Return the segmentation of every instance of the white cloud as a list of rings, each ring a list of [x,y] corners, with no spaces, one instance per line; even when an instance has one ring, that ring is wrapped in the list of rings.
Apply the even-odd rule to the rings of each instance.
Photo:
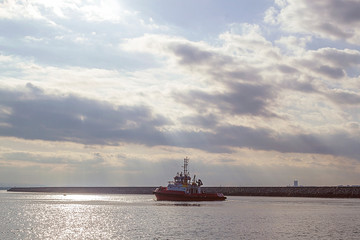
[[[235,57],[252,64],[257,64],[261,63],[264,59],[262,58],[277,58],[278,53],[276,48],[273,48],[272,43],[266,39],[262,34],[258,25],[252,25],[246,24],[240,32],[232,30],[224,33],[219,36],[220,39],[224,41],[223,48],[228,52],[226,53]]]
[[[45,19],[48,17],[57,17],[67,19],[76,15],[80,15],[84,20],[91,21],[112,21],[117,22],[121,19],[122,13],[121,7],[117,1],[110,0],[88,1],[72,1],[67,0],[55,1],[34,0],[30,1],[22,0],[5,0],[1,5],[0,18],[13,19]]]
[[[24,19],[22,18],[29,19],[44,19],[44,18],[36,5],[35,5],[31,2],[23,0],[6,0],[1,3],[0,4],[0,18],[11,19]]]
[[[311,37],[308,37],[298,38],[294,36],[290,36],[286,37],[282,37],[278,40],[275,41],[276,44],[284,47],[285,51],[283,52],[293,55],[301,55],[306,51],[306,47],[307,43],[311,41]]]
[[[271,7],[266,10],[264,18],[264,22],[272,24],[276,24],[277,23],[276,16],[278,14],[278,10],[274,7]]]

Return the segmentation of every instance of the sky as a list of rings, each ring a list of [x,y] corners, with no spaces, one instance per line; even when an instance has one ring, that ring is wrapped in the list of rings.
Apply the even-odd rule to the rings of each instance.
[[[0,186],[164,186],[181,168],[184,156],[190,157],[189,170],[203,180],[205,186],[288,186],[297,178],[300,185],[360,185],[360,0],[245,0],[239,1],[193,0],[118,0],[0,0]]]

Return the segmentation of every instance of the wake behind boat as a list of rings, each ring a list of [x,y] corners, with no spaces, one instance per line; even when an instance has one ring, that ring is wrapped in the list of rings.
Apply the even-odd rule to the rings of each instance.
[[[192,180],[187,168],[188,166],[189,159],[187,156],[184,160],[183,172],[179,173],[174,177],[174,181],[170,181],[167,187],[160,187],[155,189],[153,193],[154,193],[158,201],[222,201],[227,198],[221,193],[206,193],[201,189],[201,185],[204,185],[200,179],[196,180],[195,174]]]

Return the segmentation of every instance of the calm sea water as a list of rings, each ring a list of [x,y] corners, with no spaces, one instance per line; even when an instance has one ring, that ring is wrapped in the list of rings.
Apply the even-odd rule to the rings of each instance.
[[[360,199],[329,199],[295,198],[249,197],[230,197],[224,202],[181,203],[171,202],[157,202],[152,195],[91,195],[28,193],[11,193],[4,191],[0,191],[0,239],[146,239],[311,239],[360,239]]]

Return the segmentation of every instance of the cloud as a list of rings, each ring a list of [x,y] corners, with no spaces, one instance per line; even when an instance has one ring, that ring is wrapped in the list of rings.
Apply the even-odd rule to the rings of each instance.
[[[161,60],[177,69],[188,71],[194,76],[199,76],[199,80],[189,83],[188,87],[174,90],[172,96],[176,103],[182,103],[194,113],[193,118],[188,115],[180,120],[189,131],[173,132],[169,139],[178,138],[174,146],[195,147],[207,151],[232,152],[231,148],[244,147],[270,151],[343,155],[357,158],[356,155],[335,146],[337,134],[346,133],[347,129],[333,128],[337,122],[358,121],[358,116],[352,115],[346,119],[347,110],[338,108],[333,104],[340,105],[349,104],[356,108],[357,95],[334,95],[333,88],[346,89],[352,80],[348,75],[352,68],[357,66],[360,54],[357,50],[329,48],[322,48],[315,50],[306,50],[306,44],[311,38],[302,38],[290,37],[278,43],[286,43],[292,54],[284,53],[275,45],[265,39],[258,30],[251,28],[239,34],[229,32],[221,35],[222,45],[214,47],[202,42],[192,42],[181,38],[150,35],[129,40],[127,44],[140,47],[136,51],[145,51],[162,57]],[[343,140],[353,147],[358,143],[353,133]],[[205,121],[201,116],[217,116],[210,121]],[[229,138],[219,136],[231,128]],[[236,136],[248,136],[247,140],[239,141]],[[191,131],[193,123],[198,132]],[[278,138],[274,138],[277,132],[282,132]],[[276,123],[267,125],[267,121]],[[260,134],[255,129],[261,129]],[[327,102],[324,97],[328,99],[333,99]],[[298,48],[292,47],[300,44]]]
[[[335,67],[331,67],[326,65],[321,65],[320,67],[313,69],[317,72],[324,75],[329,77],[332,78],[337,79],[341,78],[345,76],[343,69]]]
[[[183,119],[185,122],[200,126],[212,131],[194,131],[184,130],[172,131],[160,129],[171,123],[162,116],[156,115],[144,106],[118,106],[108,103],[69,95],[65,96],[48,95],[41,89],[29,83],[26,91],[13,91],[1,90],[0,104],[8,110],[1,112],[0,135],[32,140],[37,139],[49,141],[66,141],[85,144],[114,145],[121,143],[131,143],[149,146],[171,146],[200,149],[211,152],[232,152],[231,148],[246,148],[271,151],[338,155],[358,158],[360,154],[358,146],[359,140],[345,133],[327,134],[278,134],[273,130],[265,128],[254,128],[227,124],[214,117],[214,122],[204,121],[204,117]],[[258,90],[245,85],[250,95],[254,94],[251,90]],[[230,111],[245,111],[234,108]],[[341,144],[337,143],[341,138]]]
[[[360,52],[356,50],[345,49],[343,50],[332,48],[321,48],[316,50],[309,50],[303,53],[302,55],[294,57],[289,57],[292,67],[299,71],[303,76],[308,76],[314,78],[321,78],[329,82],[343,80],[350,75],[354,75],[354,69],[360,62]]]
[[[201,127],[207,129],[213,128],[215,126],[220,122],[220,117],[214,114],[200,114],[198,115],[192,115],[180,118],[180,120],[184,125],[188,125]]]
[[[269,100],[273,98],[274,96],[272,87],[268,85],[258,85],[243,83],[233,83],[229,84],[229,90],[223,93],[216,92],[214,93],[208,93],[204,91],[191,91],[185,94],[181,94],[175,93],[174,96],[176,100],[185,104],[192,108],[194,108],[199,112],[206,112],[204,113],[213,112],[215,108],[219,112],[235,115],[260,115],[265,117],[276,116],[267,109]]]
[[[15,1],[7,0],[1,4],[0,18],[9,19],[42,19],[51,22],[50,18],[59,19],[67,19],[76,17],[91,22],[106,21],[115,22],[119,22],[123,19],[123,15],[130,14],[130,11],[124,11],[118,2],[112,0],[90,1],[75,1],[64,0],[53,2],[34,0],[30,2],[22,0]]]
[[[356,137],[346,133],[318,134],[300,134],[290,133],[280,134],[265,128],[253,128],[241,126],[230,125],[226,126],[220,126],[213,129],[214,133],[206,132],[199,132],[199,134],[189,133],[185,142],[191,144],[182,146],[187,147],[199,148],[211,152],[232,152],[231,148],[247,148],[256,150],[275,151],[283,153],[306,153],[349,157],[359,160],[360,150],[358,146],[360,146],[360,140]]]
[[[138,35],[144,32],[159,32],[166,31],[166,26],[157,25],[153,20],[145,20],[136,12],[123,8],[118,1],[108,0],[84,1],[45,1],[39,0],[29,1],[21,0],[17,1],[8,0],[0,2],[0,29],[5,29],[0,37],[2,54],[20,56],[34,61],[43,65],[62,66],[76,66],[109,69],[128,69],[141,68],[152,65],[153,60],[148,58],[143,54],[125,54],[117,47],[124,37]]]
[[[274,87],[270,83],[263,80],[261,73],[267,71],[265,66],[256,67],[259,61],[259,65],[264,64],[264,61],[260,63],[260,59],[272,51],[271,44],[258,35],[249,30],[250,33],[255,35],[254,39],[246,35],[244,38],[248,37],[243,46],[237,37],[227,34],[222,37],[225,41],[224,46],[216,48],[205,43],[201,42],[193,42],[180,38],[162,36],[148,35],[130,40],[122,47],[126,49],[138,51],[146,51],[158,56],[165,56],[168,63],[175,67],[179,67],[192,75],[199,76],[208,87],[201,87],[201,81],[195,79],[193,85],[193,89],[186,89],[185,91],[175,90],[172,95],[174,98],[175,102],[180,102],[201,113],[210,114],[219,113],[223,114],[242,115],[250,115],[272,117],[277,115],[269,110],[270,103],[276,98],[276,92]],[[261,46],[267,46],[267,51],[260,50],[260,43],[258,42],[259,56],[246,60],[243,55],[253,55],[254,52],[233,55],[232,53],[228,53],[228,44],[236,44],[238,48],[246,48],[251,41],[259,41],[263,43]],[[250,51],[256,51],[255,47]]]
[[[314,84],[308,79],[303,80],[303,79],[290,78],[290,80],[286,81],[285,81],[281,84],[284,89],[288,89],[298,91],[304,93],[320,93],[320,92]],[[283,72],[282,68],[281,71]],[[293,72],[290,72],[290,73],[291,74]],[[290,70],[292,71],[294,70]]]
[[[341,67],[346,69],[352,66],[358,66],[360,63],[360,51],[353,49],[346,49],[342,50],[334,48],[322,48],[315,51],[310,51],[310,53],[314,59],[321,59],[322,62],[326,62],[332,65]]]
[[[298,37],[293,36],[289,36],[287,37],[282,37],[278,40],[275,41],[276,44],[279,45],[285,49],[285,53],[291,54],[294,55],[300,55],[304,53],[306,49],[306,44],[311,41],[311,37],[298,38]]]
[[[275,1],[277,4],[277,8],[272,7],[266,12],[265,21],[272,24],[278,24],[285,30],[290,32],[312,34],[324,38],[335,39],[342,39],[350,43],[359,45],[360,40],[360,15],[358,14],[360,11],[360,1],[356,0],[319,0],[315,1],[309,0],[288,0],[284,1]]]
[[[48,95],[38,88],[28,82],[26,91],[13,91],[1,90],[0,104],[8,110],[1,118],[2,123],[0,129],[1,136],[12,136],[27,139],[39,139],[51,141],[69,141],[87,144],[101,144],[108,145],[117,144],[122,141],[132,142],[140,144],[153,145],[164,144],[164,138],[161,132],[157,128],[169,123],[164,117],[153,115],[150,109],[144,106],[116,106],[106,102],[82,98],[72,95],[62,96]]]
[[[329,91],[329,92],[325,94],[330,100],[341,105],[348,105],[359,106],[360,102],[360,94],[355,92],[348,91],[336,89],[335,90]]]
[[[32,152],[19,151],[15,152],[13,151],[11,152],[7,152],[0,154],[0,160],[6,160],[13,163],[17,162],[21,162],[27,164],[40,164],[63,165],[82,165],[84,168],[84,165],[98,165],[104,162],[104,160],[99,153],[87,154],[83,154],[79,157],[74,157],[74,155],[63,153],[62,154],[56,153]]]
[[[168,48],[178,59],[179,64],[187,66],[192,66],[197,65],[201,66],[203,65],[210,66],[214,65],[221,66],[227,63],[232,60],[231,58],[216,52],[209,49],[202,49],[201,46],[193,45],[189,42],[179,43],[174,42],[174,43],[169,44]]]
[[[26,4],[26,2],[24,1],[17,1],[5,0],[7,1],[3,1],[0,5],[0,18],[7,19],[17,19],[21,18],[30,19],[44,19],[44,18],[37,7],[32,3]]]

